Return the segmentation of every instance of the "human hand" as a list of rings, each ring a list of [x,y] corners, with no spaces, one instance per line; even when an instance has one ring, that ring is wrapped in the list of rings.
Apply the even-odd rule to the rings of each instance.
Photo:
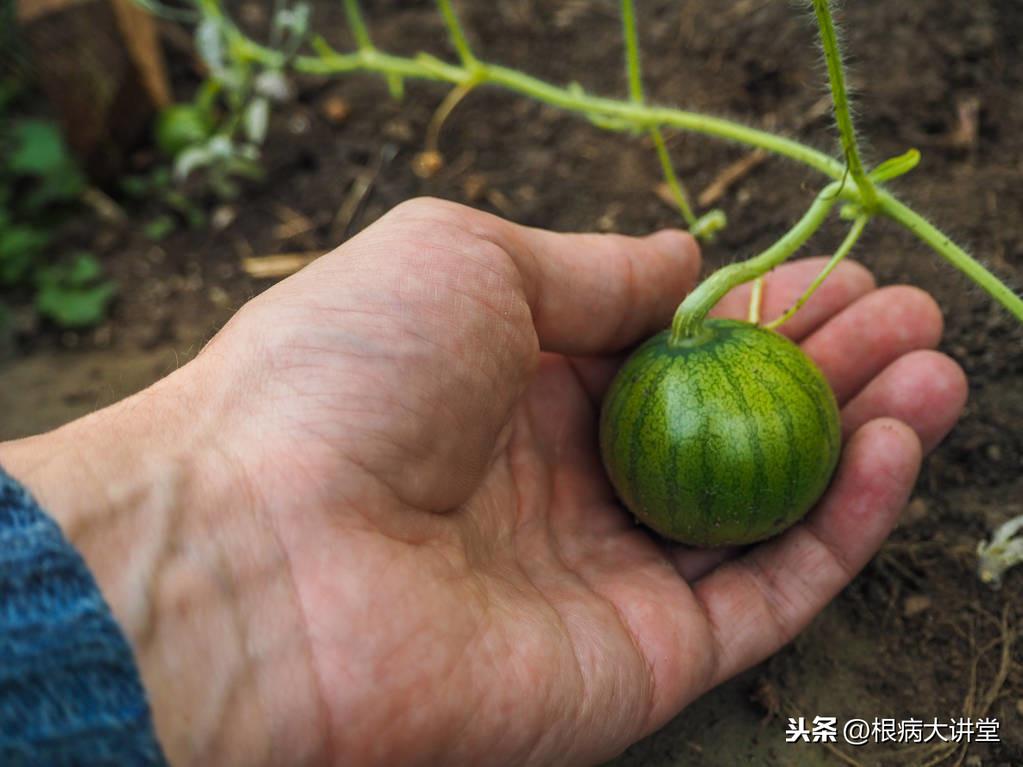
[[[875,553],[908,498],[922,457],[953,425],[965,401],[964,375],[950,359],[929,350],[941,336],[941,315],[927,294],[908,286],[877,290],[864,268],[844,263],[784,329],[818,362],[840,401],[847,445],[831,488],[809,517],[777,538],[740,552],[703,551],[667,544],[636,525],[616,501],[600,464],[596,436],[598,402],[625,349],[666,324],[700,268],[695,242],[670,231],[645,238],[559,234],[524,228],[448,202],[416,201],[401,206],[335,251],[247,304],[194,361],[142,394],[49,435],[4,446],[0,460],[35,490],[88,560],[136,649],[162,741],[174,763],[569,764],[603,760],[662,725],[695,697],[774,652],[803,628]],[[764,314],[772,318],[790,305],[823,264],[813,259],[783,266],[766,280]],[[743,317],[747,290],[722,300],[717,313]]]

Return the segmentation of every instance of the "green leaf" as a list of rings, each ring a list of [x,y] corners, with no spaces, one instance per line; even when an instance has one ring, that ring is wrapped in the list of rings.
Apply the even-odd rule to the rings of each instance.
[[[51,241],[53,235],[48,231],[28,225],[13,224],[0,229],[0,257],[22,252],[37,253]]]
[[[102,267],[91,253],[83,251],[78,253],[70,260],[66,260],[35,269],[34,280],[38,289],[55,286],[70,288],[86,287],[98,280],[102,275]]]
[[[207,217],[204,211],[196,205],[192,205],[181,211],[188,228],[195,230],[202,229],[207,224]]]
[[[150,177],[151,183],[154,189],[161,190],[165,189],[171,186],[173,181],[172,176],[171,169],[165,166],[159,166],[151,171]]]
[[[147,238],[155,241],[159,241],[165,238],[175,230],[176,226],[175,220],[172,216],[164,214],[157,217],[146,223],[143,228],[143,232]]]
[[[727,226],[727,218],[725,213],[719,209],[714,209],[699,217],[690,229],[690,233],[694,236],[707,242],[712,242],[715,234]]]
[[[72,162],[61,135],[55,124],[47,121],[25,119],[15,124],[13,132],[14,136],[14,148],[8,160],[8,166],[11,171],[24,175],[45,176]]]
[[[24,88],[22,78],[16,78],[12,77],[0,80],[0,112],[7,110],[19,96]]]
[[[78,253],[68,262],[59,263],[37,270],[35,274],[36,288],[36,310],[62,327],[74,328],[92,325],[104,318],[108,306],[117,291],[113,282],[102,279],[102,267],[92,254],[84,251]]]
[[[51,234],[44,230],[22,225],[14,225],[0,228],[0,283],[11,285],[24,279],[31,266],[52,239]]]
[[[12,148],[5,159],[6,169],[16,176],[35,178],[35,184],[18,200],[21,210],[35,211],[55,202],[68,202],[78,197],[85,185],[85,180],[72,158],[56,125],[47,121],[26,119],[15,122],[12,132]]]
[[[85,185],[85,179],[75,166],[69,163],[56,169],[39,179],[35,187],[25,197],[23,202],[25,210],[32,211],[37,211],[55,203],[69,202],[78,198]]]
[[[917,149],[911,149],[901,155],[887,159],[879,165],[868,174],[871,180],[879,183],[884,182],[905,174],[914,169],[920,161],[921,155]]]
[[[123,193],[129,197],[138,198],[143,198],[149,193],[151,185],[149,177],[144,175],[126,175],[119,178],[119,184]]]
[[[103,272],[102,267],[94,255],[86,251],[82,251],[76,254],[68,270],[66,279],[69,285],[79,287],[84,286],[99,279]]]
[[[106,281],[90,287],[70,287],[59,285],[47,285],[40,289],[36,297],[36,308],[39,314],[50,319],[60,326],[67,328],[80,328],[94,325],[104,318],[110,303],[116,293],[116,287],[112,282]]]

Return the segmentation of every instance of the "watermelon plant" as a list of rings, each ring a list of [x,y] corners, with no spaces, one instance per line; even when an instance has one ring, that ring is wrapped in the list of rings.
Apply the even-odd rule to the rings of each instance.
[[[648,103],[644,96],[634,0],[620,0],[629,98],[621,100],[587,92],[576,83],[560,86],[482,59],[474,51],[450,0],[436,0],[457,60],[443,61],[425,52],[403,57],[375,47],[357,0],[342,0],[357,49],[342,53],[304,27],[294,30],[286,47],[254,40],[231,19],[219,0],[194,0],[199,50],[212,50],[233,68],[247,73],[291,71],[327,77],[369,72],[385,77],[393,95],[400,99],[406,79],[424,79],[452,86],[430,126],[433,133],[467,92],[491,85],[581,115],[601,128],[650,136],[680,215],[695,236],[709,240],[727,221],[719,209],[697,216],[671,163],[663,131],[684,130],[758,148],[809,166],[827,179],[805,214],[764,252],[715,271],[680,304],[670,328],[641,345],[623,366],[606,397],[601,416],[601,448],[607,471],[624,504],[642,521],[670,539],[705,546],[747,543],[773,535],[798,520],[822,494],[838,461],[840,434],[836,402],[821,374],[798,348],[775,332],[813,294],[874,221],[885,218],[905,228],[1023,322],[1023,299],[939,229],[886,189],[884,183],[914,169],[921,156],[914,148],[868,169],[860,153],[847,94],[843,62],[829,0],[811,0],[826,64],[841,152],[837,157],[799,142],[723,118]],[[708,313],[729,290],[760,278],[791,256],[837,212],[849,227],[843,242],[806,292],[782,317],[761,325],[757,306],[751,306],[751,323],[707,320]],[[278,11],[306,18],[307,12],[298,4]]]

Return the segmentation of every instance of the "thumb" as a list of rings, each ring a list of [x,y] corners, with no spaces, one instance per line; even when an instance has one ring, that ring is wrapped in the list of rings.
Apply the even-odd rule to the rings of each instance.
[[[572,355],[599,355],[619,351],[669,324],[675,308],[697,279],[701,260],[699,246],[690,234],[677,230],[665,230],[640,238],[611,234],[563,234],[506,223],[503,245],[520,271],[542,349]]]

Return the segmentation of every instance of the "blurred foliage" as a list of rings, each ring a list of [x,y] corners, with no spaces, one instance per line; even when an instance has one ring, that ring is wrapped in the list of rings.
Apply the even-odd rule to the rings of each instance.
[[[86,210],[80,199],[90,188],[54,121],[24,114],[39,102],[39,94],[33,92],[31,67],[15,21],[15,0],[0,0],[0,292],[0,329],[9,324],[13,314],[3,301],[31,302],[37,314],[66,329],[85,327],[102,320],[116,291],[92,253],[67,251],[59,239],[62,223]],[[159,154],[141,172],[120,177],[117,195],[150,211],[139,228],[148,239],[161,240],[182,227],[195,228],[206,226],[208,205],[237,199],[246,183],[263,179],[259,150],[268,130],[272,104],[289,99],[293,90],[281,71],[248,63],[228,49],[219,26],[201,21],[195,33],[196,48],[209,74],[189,101],[166,107],[153,122],[153,145]],[[307,32],[308,8],[279,9],[273,24],[273,39],[295,51]]]
[[[266,137],[273,105],[291,99],[294,92],[283,70],[308,34],[309,8],[301,3],[293,7],[280,6],[274,16],[270,32],[272,44],[286,51],[280,67],[264,67],[250,61],[228,46],[220,20],[210,17],[201,20],[195,30],[195,47],[209,74],[190,102],[172,104],[163,110],[154,123],[154,143],[169,163],[170,172],[161,164],[145,175],[123,179],[124,192],[134,197],[147,197],[161,203],[167,210],[145,225],[147,235],[156,240],[170,233],[180,219],[190,227],[203,224],[201,201],[211,196],[216,203],[237,199],[245,183],[263,179],[260,148]],[[152,12],[167,16],[170,8],[144,3]]]
[[[59,326],[72,328],[92,325],[104,317],[108,306],[116,291],[114,284],[103,278],[102,268],[93,255],[87,252],[79,252],[65,262],[42,268],[36,273],[36,307],[39,312],[55,321]]]
[[[23,78],[8,77],[0,81],[0,288],[7,290],[21,289],[33,295],[36,311],[63,328],[89,327],[102,319],[115,292],[114,284],[104,278],[100,265],[92,255],[84,252],[60,255],[55,240],[61,222],[79,206],[79,199],[86,186],[86,180],[71,155],[56,124],[48,120],[16,116],[12,110],[25,89]],[[5,323],[9,312],[5,309],[0,312],[0,323]]]
[[[209,78],[200,85],[192,101],[172,104],[161,111],[153,124],[153,142],[163,159],[143,174],[127,176],[121,180],[121,189],[127,196],[156,203],[161,211],[143,227],[149,239],[160,240],[183,225],[192,229],[205,225],[205,204],[231,201],[240,196],[246,182],[259,182],[264,175],[260,160],[260,147],[268,129],[270,93],[278,95],[290,93],[286,83],[255,79],[238,69],[226,76],[222,70],[211,67]]]
[[[15,0],[0,0],[0,292],[0,329],[9,324],[13,313],[3,300],[31,301],[36,313],[63,328],[81,328],[103,319],[116,292],[93,253],[67,251],[58,236],[68,217],[87,210],[80,200],[90,187],[53,120],[23,114],[40,99],[32,90],[31,66],[15,24]],[[237,199],[246,184],[263,178],[260,149],[268,131],[272,105],[292,98],[292,89],[280,67],[268,68],[245,60],[229,49],[219,25],[207,20],[199,22],[195,36],[196,49],[208,73],[191,100],[166,107],[154,120],[152,139],[158,154],[141,172],[120,177],[117,196],[143,206],[149,213],[139,228],[148,239],[161,240],[182,227],[197,228],[206,226],[208,205]],[[307,34],[309,9],[303,5],[278,8],[272,27],[273,42],[294,53]]]
[[[161,240],[183,227],[198,229],[204,226],[207,220],[201,195],[186,192],[182,185],[174,180],[171,168],[165,163],[158,163],[145,173],[126,175],[119,180],[120,191],[125,197],[141,203],[150,203],[156,209],[142,226],[142,232],[148,238],[155,241]]]

